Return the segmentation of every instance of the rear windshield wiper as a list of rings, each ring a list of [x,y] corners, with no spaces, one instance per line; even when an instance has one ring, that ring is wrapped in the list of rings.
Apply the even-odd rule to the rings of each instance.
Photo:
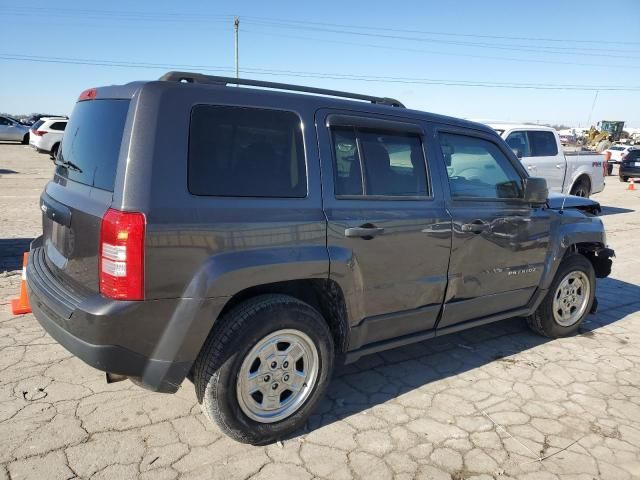
[[[77,171],[78,173],[82,173],[82,169],[74,163],[70,161],[56,159],[55,162],[56,165],[59,165],[69,169]]]

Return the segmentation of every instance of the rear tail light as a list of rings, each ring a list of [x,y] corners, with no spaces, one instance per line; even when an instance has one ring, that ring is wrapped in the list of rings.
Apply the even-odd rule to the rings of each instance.
[[[119,300],[144,300],[144,245],[146,220],[144,214],[135,212],[123,212],[109,208],[102,219],[100,239],[99,277],[100,283],[100,291],[103,296]]]
[[[36,136],[43,136],[48,133],[48,132],[40,130],[31,130],[31,132],[30,133]]]
[[[89,88],[91,89],[84,90],[80,95],[78,99],[78,101],[91,100],[95,99],[97,95],[97,89],[95,88]]]

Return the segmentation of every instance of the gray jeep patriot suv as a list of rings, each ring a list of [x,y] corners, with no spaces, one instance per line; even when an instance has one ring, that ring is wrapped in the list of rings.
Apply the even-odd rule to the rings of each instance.
[[[55,174],[42,193],[43,235],[32,242],[26,276],[32,307],[39,322],[64,347],[114,380],[129,378],[144,387],[161,392],[175,392],[186,377],[192,380],[204,413],[232,438],[256,444],[269,443],[300,428],[325,391],[335,362],[351,362],[367,354],[510,317],[527,317],[532,330],[552,338],[573,334],[587,314],[595,309],[595,278],[609,275],[613,251],[608,250],[597,203],[588,199],[548,197],[544,180],[529,177],[513,153],[492,129],[476,123],[407,109],[397,100],[297,86],[170,71],[159,80],[86,90],[81,94],[70,120],[56,162]]]

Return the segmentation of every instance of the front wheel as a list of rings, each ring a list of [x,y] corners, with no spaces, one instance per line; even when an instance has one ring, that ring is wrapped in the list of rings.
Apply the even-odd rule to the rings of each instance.
[[[228,435],[238,441],[258,445],[270,443],[299,429],[322,396],[329,382],[333,366],[334,346],[330,331],[322,316],[308,304],[286,295],[262,295],[242,303],[229,311],[211,333],[195,365],[194,380],[197,397],[206,416]]]
[[[533,315],[527,319],[529,327],[535,332],[547,337],[554,338],[564,337],[574,334],[590,311],[594,301],[596,284],[595,277],[595,272],[591,263],[587,258],[579,254],[572,254],[563,260],[559,267],[553,282],[543,301]]]

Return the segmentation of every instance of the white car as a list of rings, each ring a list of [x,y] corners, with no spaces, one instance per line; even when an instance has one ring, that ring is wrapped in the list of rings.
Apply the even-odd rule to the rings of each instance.
[[[489,124],[505,141],[521,161],[531,176],[545,178],[550,191],[565,194],[587,197],[604,189],[604,155],[590,152],[563,152],[559,136],[555,129],[545,126],[522,124]]]
[[[16,141],[27,145],[29,137],[29,127],[10,117],[0,116],[0,140],[5,141]]]
[[[605,153],[610,151],[611,155],[610,162],[613,163],[620,163],[629,152],[638,148],[637,146],[620,144],[615,144],[605,151]]]
[[[49,153],[52,159],[54,159],[61,143],[64,131],[67,125],[68,119],[59,117],[45,117],[36,122],[31,128],[29,138],[30,136],[29,145],[41,153]]]

